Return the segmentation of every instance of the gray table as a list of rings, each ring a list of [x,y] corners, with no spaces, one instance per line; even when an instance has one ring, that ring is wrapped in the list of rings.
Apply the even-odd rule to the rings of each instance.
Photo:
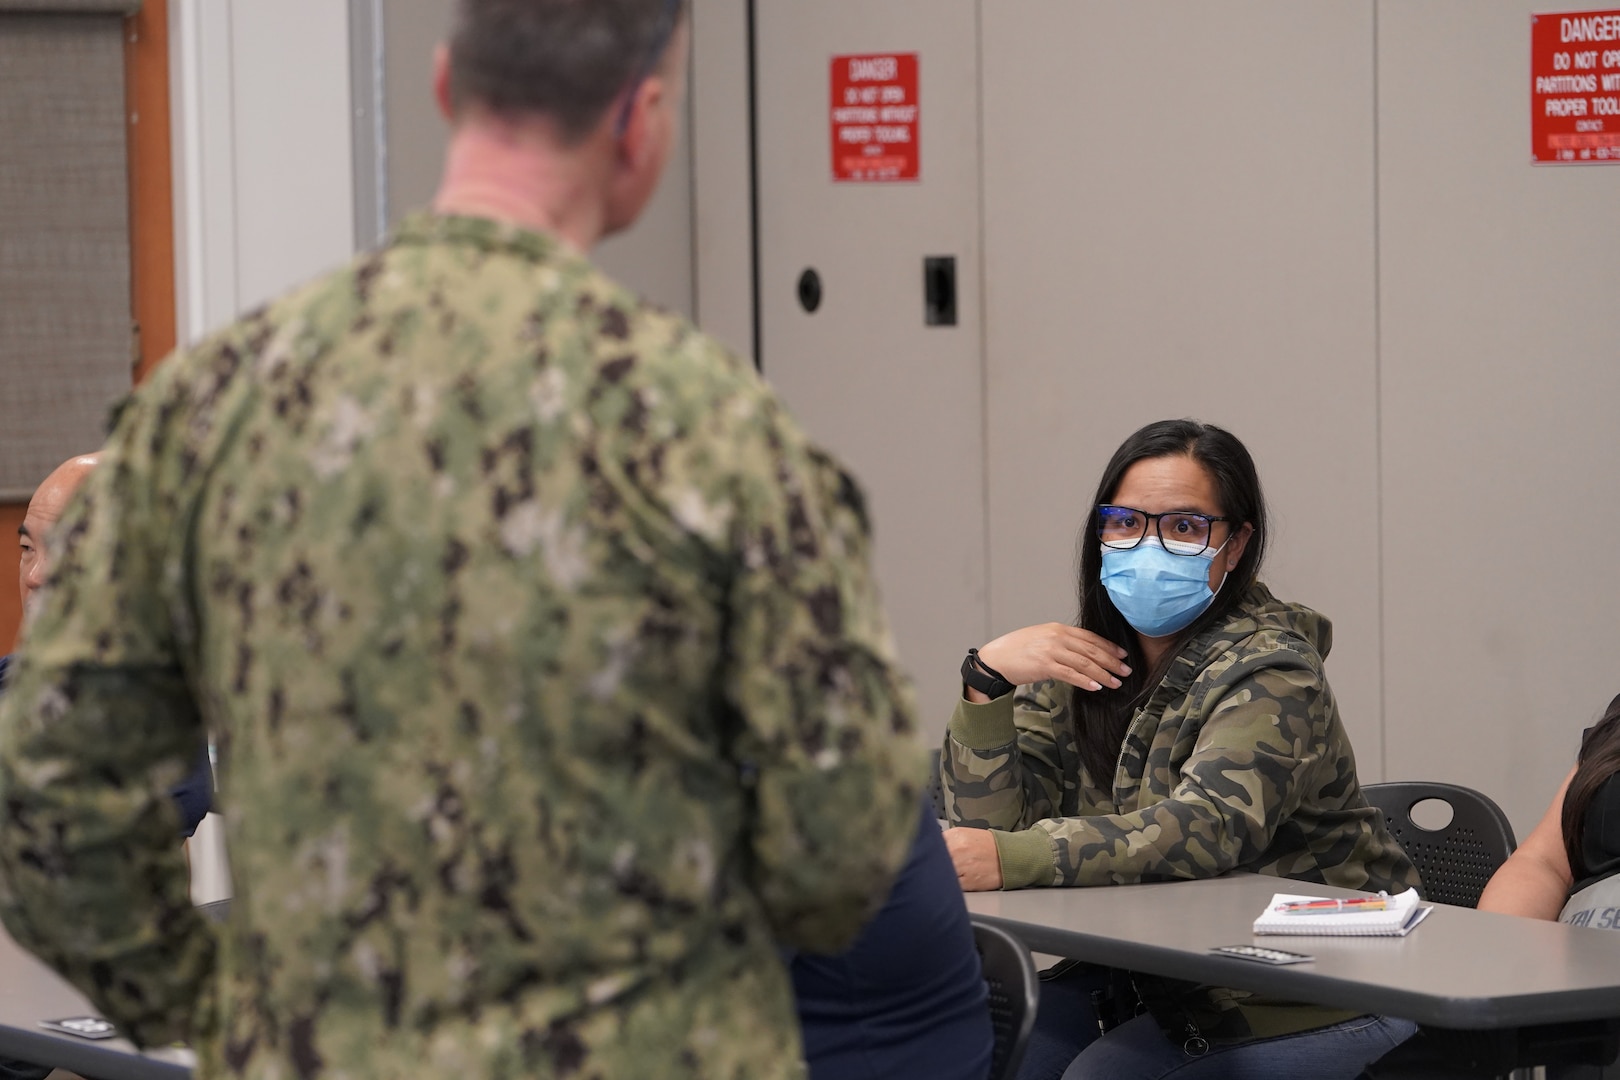
[[[66,1069],[97,1080],[190,1080],[194,1056],[189,1050],[173,1048],[142,1053],[123,1038],[94,1041],[58,1034],[38,1027],[38,1021],[100,1014],[80,993],[20,947],[0,929],[0,1056],[18,1058]]]
[[[1275,891],[1338,897],[1362,893],[1238,872],[1211,880],[1093,888],[1055,888],[969,895],[970,911],[1015,933],[1034,950],[1137,971],[1273,994],[1315,1004],[1409,1018],[1439,1032],[1463,1033],[1481,1071],[1568,1059],[1560,1049],[1612,1042],[1620,1033],[1620,934],[1440,905],[1404,939],[1253,935],[1251,926]],[[1210,953],[1212,946],[1253,943],[1313,955],[1310,963],[1277,968]]]

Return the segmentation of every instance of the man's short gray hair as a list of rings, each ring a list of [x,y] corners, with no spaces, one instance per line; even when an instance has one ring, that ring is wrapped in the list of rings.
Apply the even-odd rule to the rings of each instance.
[[[588,134],[623,91],[656,69],[685,10],[687,0],[458,0],[450,47],[450,91],[455,109],[475,104],[501,116],[544,115],[556,123],[564,139],[574,142]]]

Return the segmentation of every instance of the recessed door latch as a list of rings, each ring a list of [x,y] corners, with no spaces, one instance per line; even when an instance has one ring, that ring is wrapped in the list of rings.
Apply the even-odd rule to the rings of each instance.
[[[957,326],[957,294],[956,261],[954,256],[932,256],[924,258],[925,324],[929,326]]]

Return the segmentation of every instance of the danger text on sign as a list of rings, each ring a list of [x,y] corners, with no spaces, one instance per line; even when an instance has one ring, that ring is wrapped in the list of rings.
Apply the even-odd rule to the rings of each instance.
[[[1533,162],[1551,164],[1620,163],[1620,10],[1539,14],[1531,17],[1531,129]]]
[[[833,177],[835,181],[874,182],[911,181],[920,179],[920,105],[918,91],[918,55],[910,54],[835,56],[831,63],[831,130]]]

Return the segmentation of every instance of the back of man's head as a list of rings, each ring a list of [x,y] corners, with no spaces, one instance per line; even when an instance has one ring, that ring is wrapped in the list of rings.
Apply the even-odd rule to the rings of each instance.
[[[455,24],[450,41],[450,98],[457,113],[472,105],[505,116],[537,114],[548,117],[566,141],[578,141],[592,131],[620,95],[659,65],[687,6],[687,0],[457,0]]]

